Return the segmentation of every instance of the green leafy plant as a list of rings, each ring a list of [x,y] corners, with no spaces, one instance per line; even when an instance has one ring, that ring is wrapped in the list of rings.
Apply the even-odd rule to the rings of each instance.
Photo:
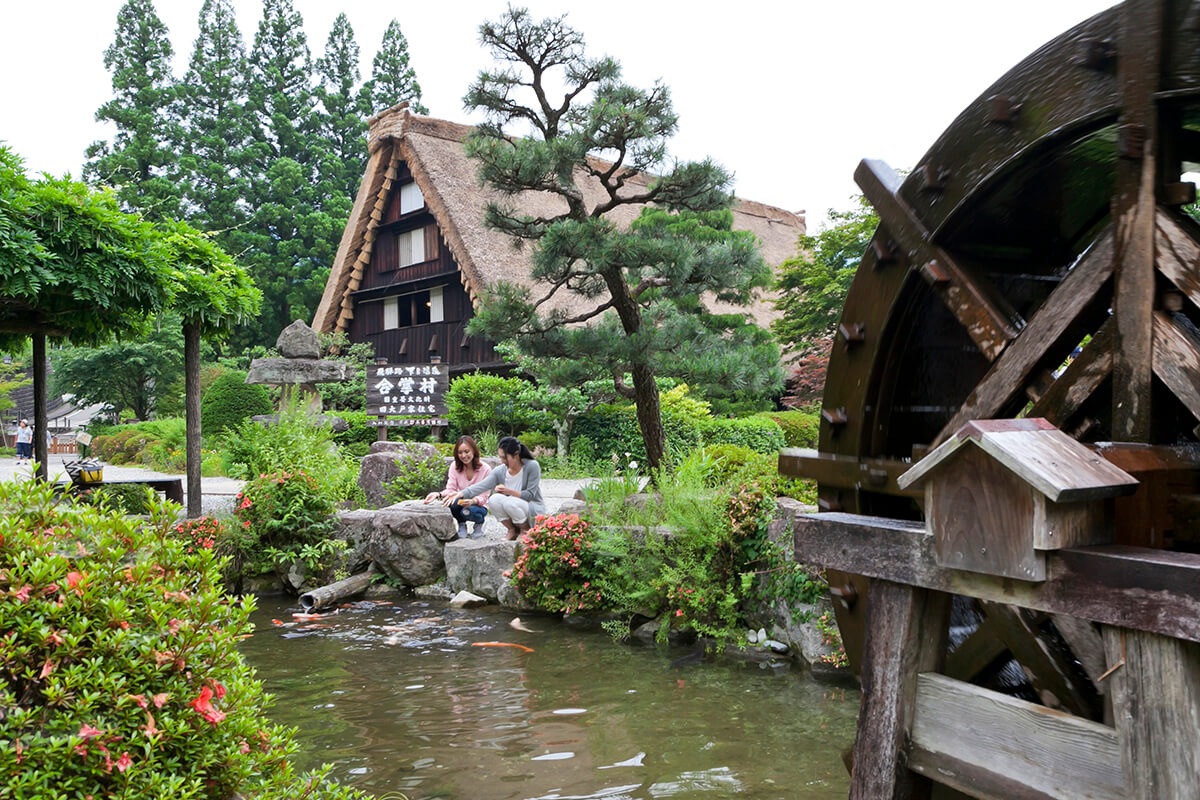
[[[57,498],[51,485],[32,482],[0,482],[0,516],[5,520],[0,545],[0,770],[6,798],[184,798],[202,800],[301,797],[316,800],[365,797],[328,780],[327,769],[301,775],[288,760],[297,748],[289,730],[268,721],[269,697],[237,650],[238,638],[250,634],[253,599],[233,601],[221,591],[218,560],[209,548],[192,548],[169,533],[179,506],[155,502],[148,523]]]
[[[138,515],[149,513],[155,492],[148,487],[136,484],[108,484],[89,489],[85,489],[79,493],[80,499],[89,504],[106,508],[118,513]]]
[[[526,599],[547,610],[568,613],[586,612],[603,607],[604,598],[599,587],[592,584],[598,573],[595,554],[595,535],[589,522],[576,514],[542,517],[526,534],[526,543],[509,576],[513,585]]]
[[[393,503],[424,498],[428,493],[445,488],[448,468],[446,461],[441,455],[432,455],[422,458],[398,457],[397,462],[400,469],[400,474],[386,485],[385,496],[389,503]]]
[[[230,429],[236,428],[251,416],[269,414],[274,410],[269,394],[263,386],[245,383],[246,374],[238,371],[228,371],[216,378],[203,395],[201,407],[202,430],[207,434],[218,434]]]
[[[839,627],[833,617],[832,612],[826,611],[817,618],[816,627],[822,635],[823,643],[832,649],[831,653],[820,656],[820,660],[838,667],[846,667],[850,664],[845,650]]]
[[[549,427],[546,416],[530,406],[524,398],[529,383],[519,378],[507,378],[487,373],[465,373],[451,381],[445,397],[448,418],[452,435],[468,434],[475,436],[486,427],[496,428],[504,435],[514,435],[523,429]]]
[[[244,530],[246,537],[241,554],[250,573],[284,569],[297,559],[306,560],[313,554],[303,549],[327,540],[333,533],[333,505],[318,483],[310,476],[302,472],[278,472],[263,474],[247,483],[242,492],[237,495],[235,513]]]
[[[716,418],[702,420],[699,425],[700,438],[704,445],[723,444],[741,445],[760,453],[776,455],[786,444],[784,434],[780,427],[774,420],[757,416],[732,419]]]

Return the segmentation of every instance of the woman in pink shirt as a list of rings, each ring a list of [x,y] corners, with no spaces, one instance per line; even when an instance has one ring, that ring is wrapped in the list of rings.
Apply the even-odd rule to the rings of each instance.
[[[461,436],[456,442],[454,463],[450,466],[445,489],[440,492],[432,492],[424,499],[425,504],[440,498],[458,522],[458,537],[467,538],[467,521],[472,523],[471,539],[482,537],[484,519],[487,514],[486,504],[489,492],[484,492],[472,499],[454,502],[451,498],[468,487],[478,483],[487,477],[490,471],[489,467],[481,461],[479,448],[472,436]]]

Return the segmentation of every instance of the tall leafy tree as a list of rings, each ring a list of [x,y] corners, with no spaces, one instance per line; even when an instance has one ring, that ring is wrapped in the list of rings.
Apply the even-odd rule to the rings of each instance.
[[[478,161],[481,179],[507,196],[524,191],[551,192],[562,199],[562,213],[535,218],[510,205],[490,203],[485,216],[489,226],[533,243],[533,287],[499,283],[492,286],[470,330],[513,342],[527,356],[556,359],[555,385],[568,386],[598,371],[609,374],[620,393],[634,401],[649,464],[655,471],[664,459],[665,441],[656,375],[674,375],[737,386],[772,372],[778,382],[777,356],[764,364],[762,348],[746,347],[741,314],[723,317],[708,313],[707,299],[746,304],[755,288],[769,284],[770,274],[750,233],[732,231],[728,172],[712,162],[667,162],[667,144],[678,125],[667,88],[657,84],[647,91],[624,83],[615,59],[586,57],[583,36],[557,17],[535,22],[526,10],[511,8],[497,21],[481,25],[481,41],[503,66],[480,74],[464,99],[468,108],[484,110],[488,118],[466,142],[468,154]],[[628,226],[617,223],[608,212],[629,205],[645,207],[640,217]],[[517,125],[532,135],[519,139],[507,131]],[[565,87],[563,96],[550,96],[556,87]]]
[[[179,210],[180,193],[176,181],[178,165],[173,143],[175,123],[171,110],[174,97],[174,81],[169,67],[173,52],[166,27],[158,17],[151,0],[127,0],[118,13],[115,39],[104,55],[104,66],[111,72],[114,97],[96,112],[97,121],[113,123],[117,129],[111,141],[97,141],[88,147],[84,176],[91,181],[116,187],[121,204],[127,209],[140,211],[149,219],[172,218]]]
[[[308,160],[308,137],[315,126],[313,108],[313,88],[311,84],[311,59],[300,13],[295,11],[290,0],[263,0],[263,17],[259,24],[250,56],[250,77],[247,108],[254,117],[258,144],[252,155],[257,175],[263,175],[274,160],[287,157],[303,164]]]
[[[322,181],[328,183],[327,192],[335,192],[342,197],[331,198],[325,205],[332,211],[344,204],[346,215],[363,174],[366,156],[366,124],[358,99],[357,89],[360,77],[359,66],[359,49],[348,19],[343,12],[336,19],[326,44],[324,55],[317,62],[319,82],[316,92],[322,109],[318,117],[320,148],[319,170]]]
[[[407,100],[414,112],[428,115],[428,109],[421,103],[421,89],[417,79],[415,69],[411,66],[407,41],[397,20],[393,18],[386,29],[379,49],[374,57],[371,78],[363,84],[360,94],[360,102],[366,116],[369,116]]]
[[[771,326],[780,342],[791,347],[802,349],[814,342],[832,334],[840,318],[846,295],[864,253],[879,222],[878,217],[862,195],[857,195],[855,207],[841,211],[829,209],[830,222],[814,236],[804,236],[799,240],[798,254],[780,264],[777,285],[779,296],[775,306],[783,315]]]
[[[245,108],[248,61],[231,0],[205,0],[199,15],[199,32],[195,42],[188,70],[181,81],[177,95],[178,114],[181,119],[181,165],[185,178],[185,212],[190,221],[203,229],[216,232],[221,241],[238,250],[234,232],[245,221],[247,214],[243,200],[247,188],[240,165],[250,142],[250,130]]]

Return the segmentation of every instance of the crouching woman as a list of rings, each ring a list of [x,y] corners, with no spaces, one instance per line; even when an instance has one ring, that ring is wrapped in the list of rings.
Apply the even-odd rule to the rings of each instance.
[[[485,492],[493,492],[488,504],[489,510],[493,517],[502,523],[508,532],[508,539],[512,540],[528,529],[535,517],[546,512],[540,488],[540,466],[526,446],[513,437],[503,437],[498,444],[498,455],[504,464],[489,473],[483,480],[450,495],[447,502],[473,498]]]
[[[471,539],[483,536],[484,519],[488,512],[487,504],[488,493],[484,492],[463,503],[454,502],[461,490],[482,482],[488,475],[491,469],[480,459],[480,452],[473,437],[464,435],[456,441],[454,460],[448,470],[446,488],[440,492],[432,492],[423,499],[426,504],[440,498],[449,509],[458,524],[458,537],[467,538],[467,521],[472,523]]]

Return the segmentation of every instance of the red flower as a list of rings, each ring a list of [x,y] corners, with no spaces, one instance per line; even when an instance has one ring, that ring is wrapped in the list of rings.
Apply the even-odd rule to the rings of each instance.
[[[18,591],[14,593],[15,598],[22,603],[28,602],[30,593],[32,589],[31,585],[26,584]]]
[[[214,695],[213,690],[207,686],[203,686],[198,697],[189,703],[205,720],[215,725],[223,720],[226,715],[212,706],[210,702]]]
[[[103,731],[95,728],[85,723],[84,723],[77,735],[86,740],[92,738],[102,735]]]
[[[67,574],[67,585],[69,589],[75,589],[84,577],[83,574],[76,571],[72,571]]]
[[[117,770],[122,773],[132,765],[132,761],[128,753],[129,752],[123,752],[119,759],[115,763]]]

